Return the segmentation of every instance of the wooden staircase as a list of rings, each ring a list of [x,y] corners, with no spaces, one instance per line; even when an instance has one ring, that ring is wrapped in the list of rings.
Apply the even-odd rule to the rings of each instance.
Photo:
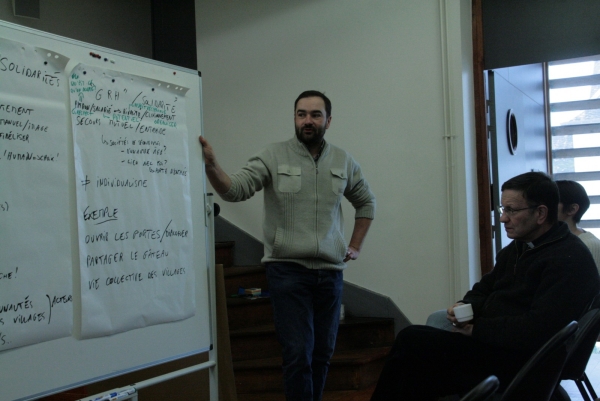
[[[233,266],[233,242],[217,242],[216,247],[216,263],[224,265],[225,291],[228,295],[227,306],[232,358],[238,401],[284,401],[280,346],[275,336],[271,304],[269,298],[250,299],[230,297],[229,295],[237,294],[239,287],[247,288],[256,287],[268,289],[265,268],[261,266]],[[354,317],[347,315],[340,323],[336,347],[332,360],[325,388],[323,401],[369,401],[380,373],[386,356],[394,340],[394,319]]]

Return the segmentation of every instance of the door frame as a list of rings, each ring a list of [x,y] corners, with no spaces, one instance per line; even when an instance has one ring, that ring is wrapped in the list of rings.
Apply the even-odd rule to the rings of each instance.
[[[479,241],[481,274],[484,275],[493,269],[494,259],[492,239],[493,231],[491,215],[493,207],[489,165],[490,159],[488,143],[489,133],[487,118],[488,112],[488,103],[486,97],[484,70],[484,62],[482,0],[472,0],[472,24],[474,87],[475,121],[475,133],[478,197]]]

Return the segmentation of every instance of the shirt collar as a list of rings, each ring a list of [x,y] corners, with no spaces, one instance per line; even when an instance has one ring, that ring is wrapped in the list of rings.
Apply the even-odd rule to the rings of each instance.
[[[323,139],[322,143],[319,149],[319,151],[316,156],[313,157],[313,158],[316,163],[320,157],[324,148],[325,144],[325,140]]]

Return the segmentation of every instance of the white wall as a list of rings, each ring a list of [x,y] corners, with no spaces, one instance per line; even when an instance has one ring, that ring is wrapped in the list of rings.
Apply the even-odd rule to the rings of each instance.
[[[478,276],[479,264],[472,82],[471,9],[469,0],[353,0],[341,2],[337,0],[256,0],[252,1],[196,0],[198,51],[198,67],[202,74],[203,92],[204,133],[215,148],[221,164],[226,171],[233,172],[243,165],[249,156],[271,142],[285,140],[293,136],[293,101],[300,92],[309,89],[323,90],[333,101],[332,124],[326,135],[327,140],[348,150],[359,162],[377,197],[377,215],[359,260],[350,263],[344,278],[349,282],[389,296],[413,323],[423,323],[429,313],[459,299]],[[221,203],[221,216],[261,240],[262,195],[241,204]],[[346,203],[347,235],[351,232],[354,211]]]
[[[12,0],[0,0],[0,19],[9,22],[105,47],[144,57],[152,58],[151,0],[104,0],[100,1],[62,0],[39,0],[40,6],[40,19],[34,19],[14,16]]]
[[[287,139],[293,135],[293,100],[305,89],[324,90],[333,101],[333,122],[325,138],[351,152],[361,164],[378,200],[377,215],[359,260],[350,263],[344,278],[352,283],[389,296],[413,323],[423,323],[430,312],[444,307],[460,297],[479,276],[478,237],[472,83],[471,15],[470,0],[257,0],[245,2],[226,0],[196,0],[199,69],[203,76],[204,133],[213,144],[225,169],[232,172],[244,164],[248,157],[268,143]],[[0,0],[0,19],[76,39],[146,57],[151,56],[150,2],[146,0],[110,1],[40,0],[41,20],[13,17],[11,0]],[[240,205],[221,202],[222,216],[261,240],[262,195]],[[352,208],[345,204],[348,236],[353,220]]]

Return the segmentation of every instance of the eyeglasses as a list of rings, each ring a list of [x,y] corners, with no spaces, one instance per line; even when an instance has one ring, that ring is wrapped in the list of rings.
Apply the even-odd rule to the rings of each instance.
[[[517,212],[529,209],[534,209],[538,207],[539,207],[539,205],[536,205],[527,207],[524,208],[514,209],[509,206],[505,207],[501,206],[497,206],[496,210],[497,210],[500,215],[506,214],[508,216],[514,216]]]

